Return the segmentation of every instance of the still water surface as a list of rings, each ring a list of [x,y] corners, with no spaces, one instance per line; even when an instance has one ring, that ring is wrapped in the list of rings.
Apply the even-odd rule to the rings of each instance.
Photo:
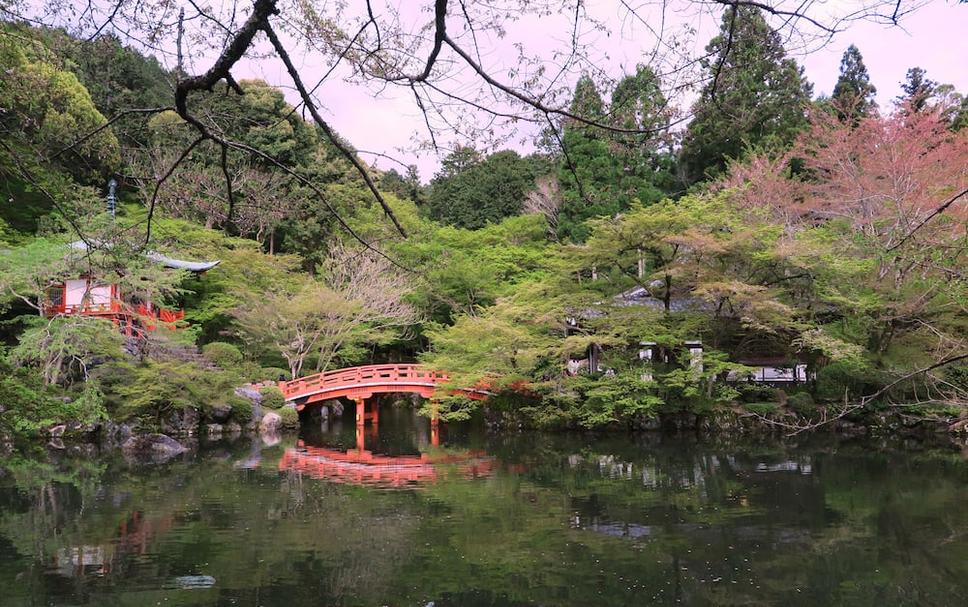
[[[438,437],[408,411],[383,409],[378,435],[367,427],[361,454],[354,426],[348,421],[271,446],[244,438],[201,445],[198,451],[160,466],[137,466],[115,453],[37,452],[0,458],[0,605],[256,605],[289,607],[340,605],[784,605],[964,605],[968,596],[968,463],[960,452],[900,450],[814,439],[795,443],[757,444],[650,435],[489,435],[471,426],[444,427]]]

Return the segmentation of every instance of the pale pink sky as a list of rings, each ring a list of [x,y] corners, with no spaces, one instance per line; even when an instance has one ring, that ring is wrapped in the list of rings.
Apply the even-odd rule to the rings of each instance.
[[[807,78],[814,84],[814,94],[830,93],[837,77],[841,55],[850,43],[858,45],[878,92],[877,99],[882,107],[889,107],[909,66],[922,66],[932,80],[953,85],[964,94],[968,94],[968,5],[951,0],[936,0],[903,19],[899,28],[868,22],[855,22],[825,46],[808,54],[792,53],[805,68]],[[318,95],[325,116],[338,131],[359,149],[387,153],[418,166],[423,181],[428,181],[439,166],[439,158],[433,151],[413,152],[415,142],[427,139],[426,129],[409,89],[388,90],[375,97],[371,91],[333,79],[324,84]],[[642,27],[632,23],[619,1],[589,0],[586,4],[589,15],[605,23],[610,34],[589,30],[580,38],[600,59],[598,65],[615,78],[629,71],[652,51],[651,40]],[[531,56],[549,57],[552,50],[565,44],[570,31],[567,22],[552,17],[511,23],[504,38],[482,40],[485,64],[498,76],[516,59],[513,43],[520,42]],[[697,33],[689,48],[699,52],[718,28],[718,17],[685,12],[667,17],[667,31],[675,29],[673,25],[693,27]],[[277,60],[246,61],[237,71],[237,77],[261,78],[276,86],[290,84]],[[530,152],[534,127],[520,123],[508,147]],[[324,69],[309,56],[301,59],[307,82]],[[476,86],[476,81],[465,72],[456,72],[451,82],[458,86]],[[372,164],[385,169],[397,166],[389,161],[364,155]],[[840,0],[833,0],[831,11],[846,5]],[[286,96],[293,102],[298,101],[293,91],[287,89]],[[459,139],[447,140],[447,131],[443,132],[443,147]],[[414,13],[416,20],[427,20],[426,13]],[[690,99],[688,95],[680,101],[687,106]],[[404,0],[410,10],[412,0]]]

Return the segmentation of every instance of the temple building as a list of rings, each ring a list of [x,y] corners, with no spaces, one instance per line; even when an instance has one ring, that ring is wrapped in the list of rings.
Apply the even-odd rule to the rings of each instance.
[[[160,325],[170,329],[176,328],[176,323],[184,318],[184,311],[164,308],[149,299],[124,292],[119,284],[103,282],[81,275],[50,287],[42,307],[43,314],[48,318],[73,314],[98,317],[112,320],[125,335],[134,335],[146,330],[153,331]],[[175,259],[150,251],[145,254],[149,260],[169,269],[184,270],[197,274],[203,273],[217,266],[220,261],[194,262]],[[88,246],[83,240],[68,245],[73,250],[86,250]]]
[[[125,293],[119,283],[110,283],[95,279],[88,275],[81,275],[49,287],[41,307],[42,313],[49,318],[62,315],[80,315],[104,318],[113,321],[126,336],[139,335],[146,331],[154,331],[160,325],[170,329],[177,329],[177,322],[184,318],[184,311],[162,308],[148,298],[132,293]],[[221,261],[194,262],[171,258],[153,251],[143,253],[148,260],[165,268],[187,271],[196,274],[201,274],[217,266]],[[109,212],[114,216],[116,183],[112,180],[109,184],[107,203]],[[87,251],[89,247],[88,241],[74,241],[67,246],[73,251]]]

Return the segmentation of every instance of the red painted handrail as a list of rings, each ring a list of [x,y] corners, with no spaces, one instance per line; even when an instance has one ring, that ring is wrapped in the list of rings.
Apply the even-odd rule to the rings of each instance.
[[[278,386],[287,400],[291,400],[317,394],[342,391],[348,388],[387,387],[410,387],[433,388],[449,380],[448,375],[426,369],[417,364],[388,364],[363,366],[327,371],[290,381],[279,382]]]

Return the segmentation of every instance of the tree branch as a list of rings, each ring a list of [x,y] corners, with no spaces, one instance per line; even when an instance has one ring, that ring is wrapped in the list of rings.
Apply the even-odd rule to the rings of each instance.
[[[271,26],[266,19],[262,26],[276,52],[280,56],[304,103],[317,125],[338,150],[352,163],[383,210],[385,214],[391,221],[402,236],[407,238],[407,233],[395,215],[392,209],[379,191],[366,168],[353,151],[343,143],[319,113],[313,100],[303,83],[298,71],[292,62],[285,48]]]

